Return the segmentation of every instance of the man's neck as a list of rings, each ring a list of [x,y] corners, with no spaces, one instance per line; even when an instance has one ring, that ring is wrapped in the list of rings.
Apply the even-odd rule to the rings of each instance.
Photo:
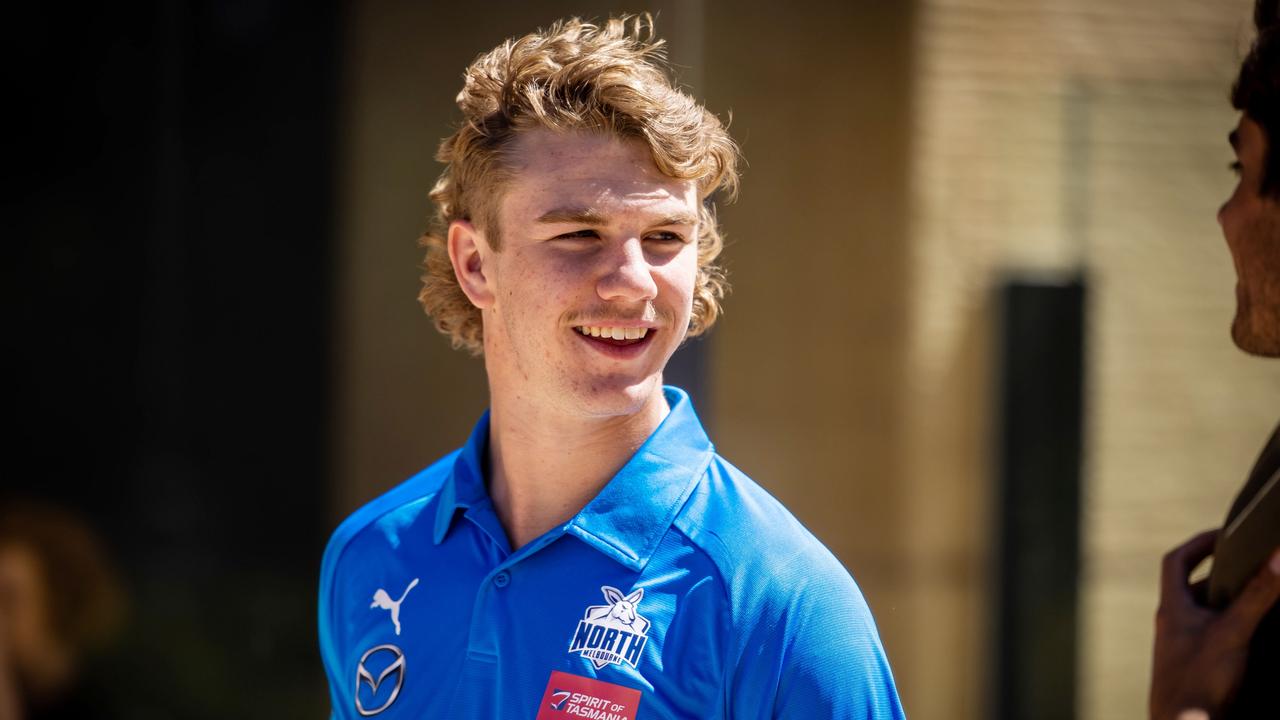
[[[574,417],[518,399],[492,398],[489,435],[489,494],[513,551],[575,516],[629,460],[670,411],[660,385],[640,410],[634,414],[604,418]]]

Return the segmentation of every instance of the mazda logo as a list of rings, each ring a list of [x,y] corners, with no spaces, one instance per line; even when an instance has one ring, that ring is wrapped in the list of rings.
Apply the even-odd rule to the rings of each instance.
[[[354,694],[355,707],[362,716],[372,716],[381,713],[394,703],[402,687],[405,673],[405,658],[403,653],[396,645],[384,644],[372,648],[365,652],[357,665],[355,693]],[[366,709],[361,702],[360,695],[361,684],[367,684],[370,688],[370,699],[375,698],[381,685],[392,674],[396,675],[394,687],[385,702],[376,708]],[[389,653],[392,657],[387,665],[379,673],[376,678],[366,667],[366,662],[373,656],[380,653]]]

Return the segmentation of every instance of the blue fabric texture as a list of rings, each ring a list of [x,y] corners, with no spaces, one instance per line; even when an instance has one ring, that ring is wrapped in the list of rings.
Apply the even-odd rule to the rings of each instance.
[[[486,492],[482,469],[488,434],[488,414],[481,418],[465,445],[359,510],[336,529],[324,554],[319,599],[319,636],[334,718],[534,718],[562,711],[543,706],[552,670],[641,691],[637,719],[682,718],[903,718],[902,708],[871,613],[851,574],[784,507],[743,473],[716,454],[684,391],[665,387],[671,412],[626,465],[577,516],[513,553]]]

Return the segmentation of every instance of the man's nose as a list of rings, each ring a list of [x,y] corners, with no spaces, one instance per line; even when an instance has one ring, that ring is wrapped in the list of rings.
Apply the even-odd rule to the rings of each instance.
[[[650,265],[645,258],[640,238],[633,238],[624,242],[609,254],[610,267],[598,284],[598,295],[605,300],[621,300],[628,301],[651,300],[655,298],[657,293],[657,286],[653,278]]]

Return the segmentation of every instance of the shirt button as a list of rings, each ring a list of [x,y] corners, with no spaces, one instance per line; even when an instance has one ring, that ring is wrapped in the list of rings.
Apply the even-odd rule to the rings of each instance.
[[[493,581],[494,585],[499,588],[504,588],[510,584],[510,574],[504,570],[495,575]]]

